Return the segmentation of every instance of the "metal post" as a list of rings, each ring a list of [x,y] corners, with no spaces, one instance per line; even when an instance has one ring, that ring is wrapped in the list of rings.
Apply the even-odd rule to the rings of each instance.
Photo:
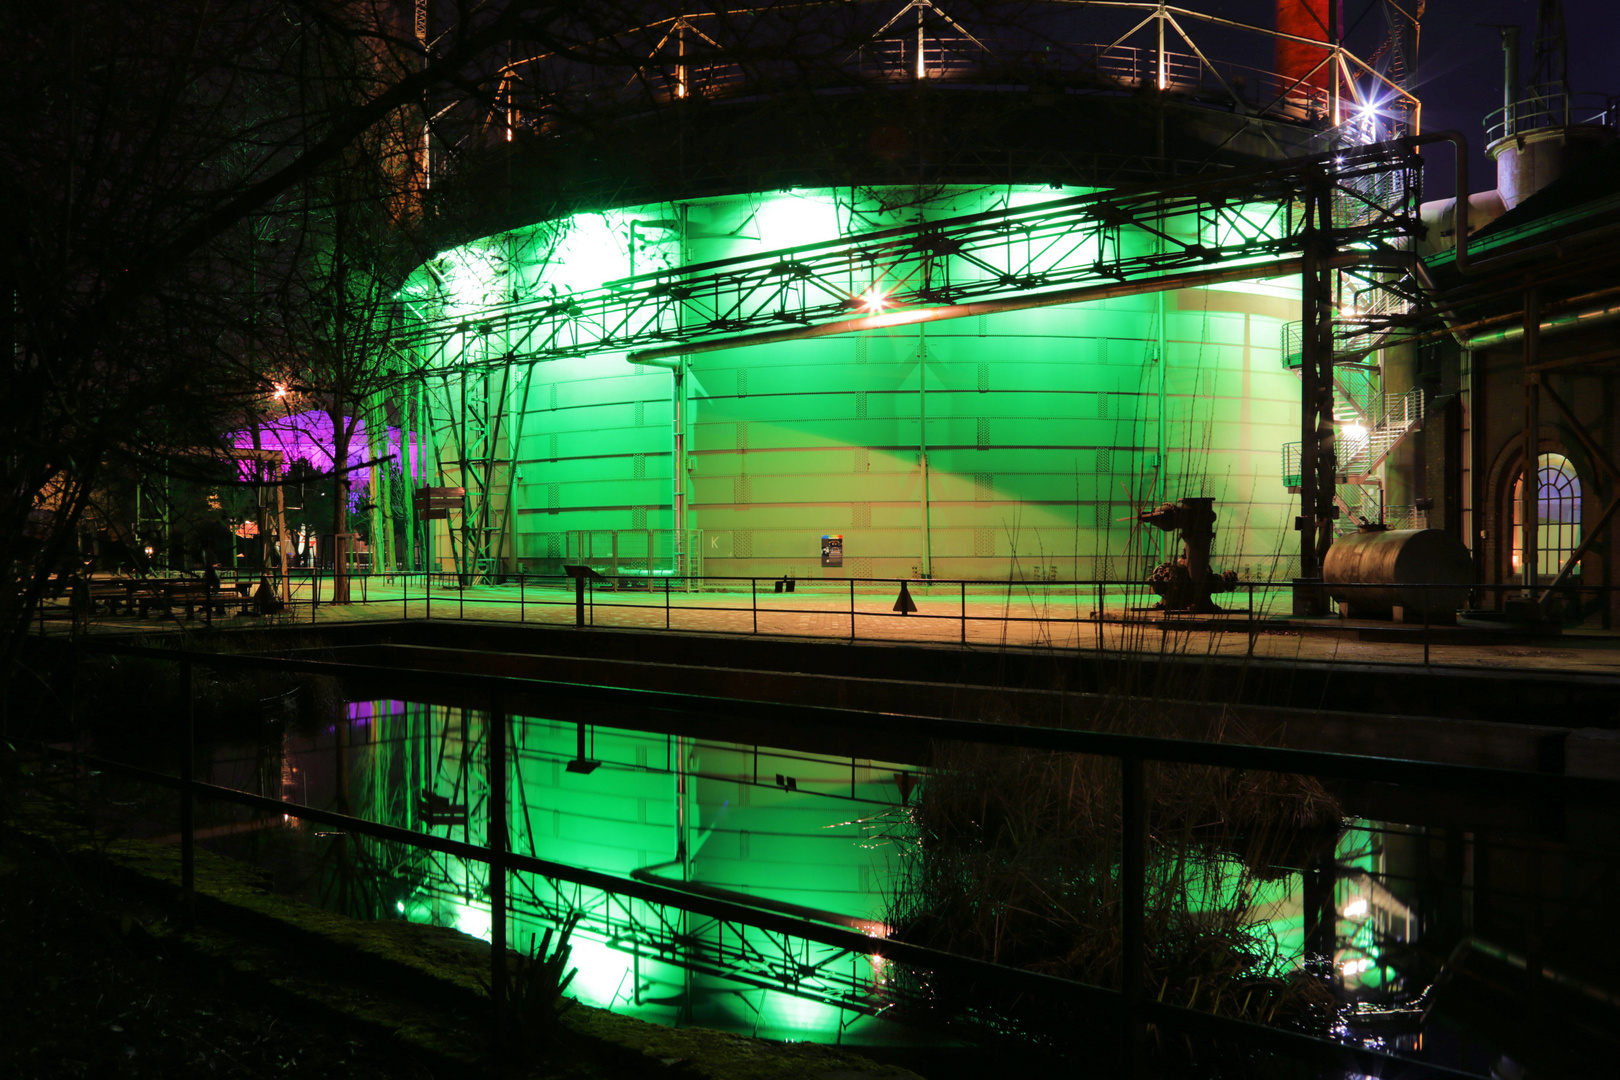
[[[1096,630],[1096,650],[1100,657],[1103,647],[1103,632],[1105,588],[1101,582],[1097,582],[1095,586],[1096,594],[1096,607],[1094,615],[1094,619]]]
[[[1335,841],[1311,855],[1302,877],[1302,890],[1305,970],[1331,988],[1335,987],[1334,957],[1337,941],[1337,908],[1335,900],[1336,876]]]
[[[288,562],[288,537],[285,520],[285,495],[283,481],[285,477],[279,477],[276,487],[276,543],[280,575],[281,597],[284,604],[291,605],[291,589]]]
[[[1254,611],[1254,585],[1251,581],[1248,585],[1248,631],[1247,656],[1253,658],[1257,634]]]
[[[1429,590],[1426,584],[1420,587],[1424,610],[1424,640],[1423,644],[1424,654],[1424,666],[1430,666],[1430,627]]]
[[[184,723],[182,737],[180,769],[182,781],[180,811],[182,922],[188,929],[194,924],[195,911],[194,776],[194,737],[195,719],[194,696],[194,666],[189,659],[182,662],[182,694],[184,698]]]
[[[1294,614],[1321,615],[1322,602],[1319,582],[1322,560],[1331,538],[1336,478],[1333,403],[1333,338],[1330,258],[1333,254],[1331,204],[1333,187],[1322,178],[1313,176],[1306,188],[1301,283],[1301,372],[1302,388],[1300,485],[1301,513],[1295,524],[1300,533],[1300,577],[1306,584],[1294,593]]]
[[[585,598],[586,588],[586,579],[581,576],[575,578],[576,592],[575,602],[576,614],[576,627],[584,627],[586,623],[586,602]]]
[[[488,893],[491,907],[491,989],[493,1003],[496,1046],[501,1047],[505,1031],[507,976],[507,889],[505,856],[508,848],[507,807],[507,716],[499,699],[487,715],[489,812],[487,827],[487,842],[490,852]]]
[[[1122,1048],[1122,1074],[1133,1077],[1143,1075],[1143,1030],[1141,1012],[1144,997],[1145,941],[1146,837],[1147,832],[1144,769],[1142,759],[1121,756],[1121,858],[1120,877],[1122,990],[1125,1012]]]
[[[853,642],[856,638],[855,611],[854,584],[854,579],[850,578],[848,582],[849,588],[850,618],[850,640]]]
[[[750,578],[751,594],[751,606],[753,625],[752,633],[758,634],[757,586],[757,579]]]
[[[965,581],[959,583],[961,607],[961,635],[960,639],[962,644],[966,645],[966,621]]]
[[[526,573],[520,571],[518,575],[520,588],[520,624],[526,620]]]
[[[677,357],[671,369],[672,381],[672,420],[673,434],[672,457],[672,492],[673,572],[684,575],[687,568],[686,534],[687,512],[685,485],[684,392],[684,376],[685,358]],[[685,90],[684,67],[681,82],[682,97]],[[684,222],[686,212],[683,206],[682,217]],[[684,33],[681,40],[684,51]]]
[[[1524,415],[1524,441],[1520,517],[1520,567],[1525,599],[1534,599],[1539,561],[1539,508],[1540,374],[1535,369],[1538,362],[1540,313],[1538,290],[1532,286],[1525,290],[1523,315]]]
[[[666,630],[670,629],[670,579],[666,578],[664,582],[664,592],[666,623]]]

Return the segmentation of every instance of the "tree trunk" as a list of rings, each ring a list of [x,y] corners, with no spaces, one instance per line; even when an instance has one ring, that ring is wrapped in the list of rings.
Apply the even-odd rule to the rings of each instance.
[[[333,579],[331,603],[345,604],[350,602],[348,555],[348,510],[350,479],[348,468],[349,447],[352,434],[350,423],[343,414],[340,401],[335,398],[329,411],[333,432],[334,499],[332,521],[332,545]]]

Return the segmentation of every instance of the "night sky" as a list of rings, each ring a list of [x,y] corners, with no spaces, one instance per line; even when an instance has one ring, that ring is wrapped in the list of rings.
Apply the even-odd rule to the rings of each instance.
[[[1499,31],[1485,24],[1518,24],[1521,28],[1521,79],[1529,76],[1538,0],[1429,0],[1421,24],[1416,92],[1423,102],[1423,124],[1425,131],[1457,130],[1467,138],[1471,151],[1470,186],[1475,192],[1495,188],[1493,168],[1483,154],[1485,114],[1502,106],[1502,59]],[[1569,78],[1571,91],[1620,95],[1620,0],[1563,0],[1569,45]],[[1345,19],[1351,31],[1348,41],[1364,56],[1382,39],[1384,20],[1378,0],[1344,0]],[[1178,6],[1266,26],[1272,25],[1275,0],[1179,0]],[[1449,166],[1427,171],[1426,198],[1449,196],[1452,183]],[[1404,0],[1403,7],[1414,11],[1418,0]]]

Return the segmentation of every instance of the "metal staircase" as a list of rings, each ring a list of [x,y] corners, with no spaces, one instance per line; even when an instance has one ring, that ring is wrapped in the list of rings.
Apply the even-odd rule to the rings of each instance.
[[[1423,426],[1424,392],[1416,388],[1396,393],[1383,392],[1381,367],[1375,361],[1386,336],[1365,332],[1363,319],[1335,321],[1334,418],[1337,424],[1335,471],[1337,486],[1334,500],[1341,514],[1335,531],[1340,535],[1352,532],[1362,523],[1382,523],[1398,528],[1425,527],[1426,513],[1411,506],[1388,506],[1384,499],[1383,468],[1393,450]],[[1282,360],[1284,367],[1297,372],[1301,362],[1301,323],[1288,323],[1282,329]],[[1300,443],[1285,443],[1282,453],[1282,477],[1290,494],[1300,491]]]

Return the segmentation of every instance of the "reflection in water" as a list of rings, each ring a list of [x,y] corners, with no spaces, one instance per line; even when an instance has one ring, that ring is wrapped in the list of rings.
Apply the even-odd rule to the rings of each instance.
[[[508,815],[512,850],[561,864],[691,890],[707,890],[878,934],[897,850],[885,834],[900,818],[899,776],[910,767],[600,727],[586,730],[584,747],[576,724],[513,718]],[[576,910],[584,914],[573,936],[574,993],[586,1002],[656,1021],[714,1026],[777,1038],[872,1039],[871,1016],[883,1008],[881,980],[865,956],[534,875],[512,874],[510,941],[521,949]],[[364,754],[351,762],[357,810],[375,820],[480,844],[488,823],[487,718],[478,711],[436,705],[400,704],[368,710],[380,721]],[[490,938],[486,872],[483,865],[426,853],[409,869],[409,888],[395,903],[395,914]]]
[[[580,731],[576,724],[513,717],[507,788],[511,850],[569,866],[737,899],[882,935],[903,858],[912,848],[908,807],[919,772],[916,765],[846,758],[600,727]],[[587,1003],[662,1023],[698,1024],[773,1038],[861,1043],[925,1037],[879,1017],[909,993],[883,960],[532,874],[511,874],[509,942],[521,950],[576,911],[583,916],[573,936],[574,994]],[[245,754],[216,756],[209,779],[439,836],[483,845],[489,836],[488,725],[483,712],[451,706],[383,700],[350,703],[347,722],[312,735],[286,736],[286,724],[267,723],[263,743]],[[1387,831],[1358,821],[1337,842],[1337,868],[1315,892],[1298,871],[1258,880],[1237,860],[1215,865],[1188,903],[1196,914],[1247,906],[1255,936],[1268,938],[1273,973],[1304,965],[1306,910],[1331,905],[1336,917],[1333,973],[1347,997],[1385,1000],[1406,990],[1386,954],[1418,933],[1411,908],[1385,884]],[[484,865],[362,837],[300,828],[293,826],[235,838],[236,852],[278,865],[278,887],[362,918],[400,918],[446,926],[489,940],[491,920]]]

